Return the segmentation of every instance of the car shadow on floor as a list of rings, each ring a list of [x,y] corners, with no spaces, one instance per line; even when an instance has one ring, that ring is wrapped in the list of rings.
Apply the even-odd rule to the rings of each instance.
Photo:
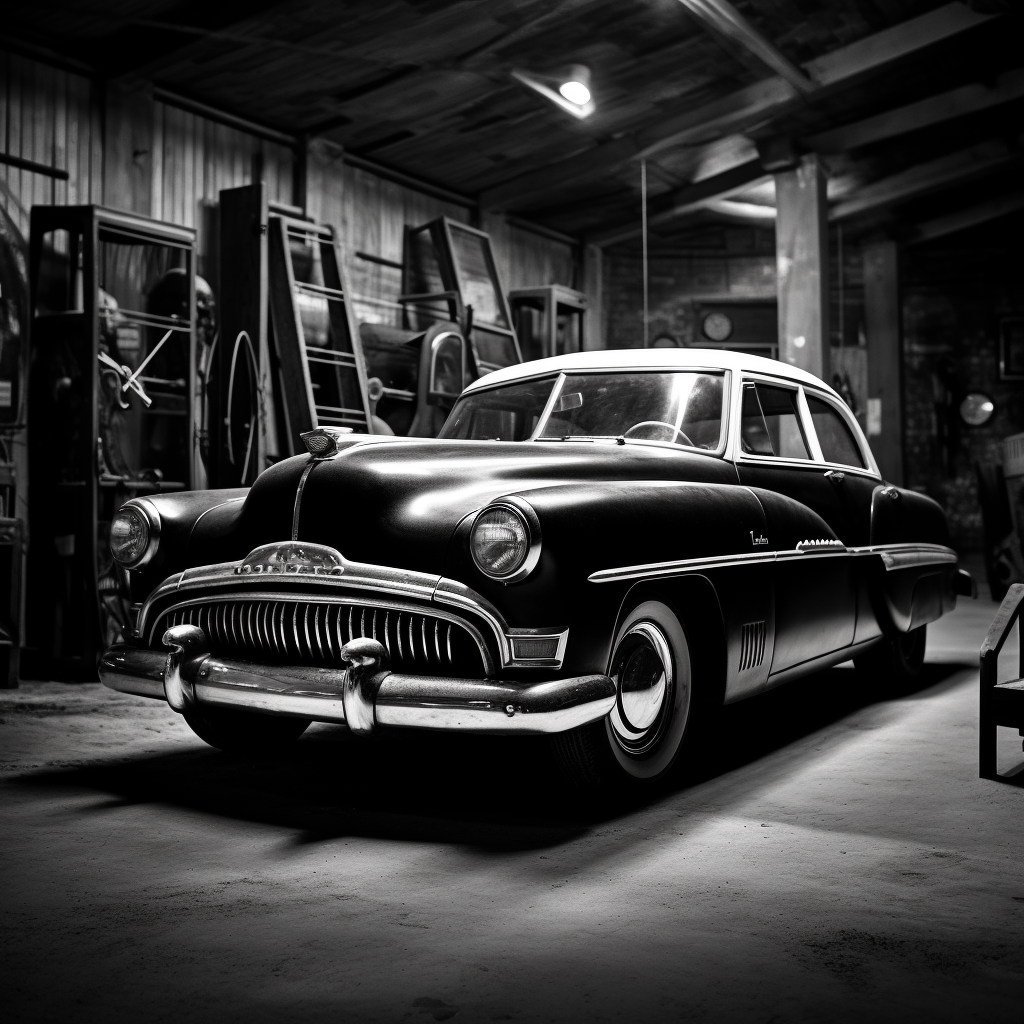
[[[615,799],[602,794],[590,799],[563,783],[545,739],[466,736],[449,737],[396,730],[357,740],[344,727],[316,726],[288,753],[270,756],[227,755],[205,747],[164,755],[135,756],[118,761],[34,772],[9,780],[10,785],[48,791],[86,790],[108,794],[113,798],[95,805],[95,811],[139,803],[177,806],[224,818],[294,829],[296,842],[307,843],[352,836],[462,845],[491,852],[540,849],[565,843],[603,823],[629,817],[645,807],[731,771],[750,771],[751,790],[759,785],[756,761],[852,717],[886,698],[857,683],[854,671],[839,667],[725,708],[717,732],[729,741],[707,743],[708,752],[647,794]],[[931,697],[955,685],[964,666],[928,664],[913,689],[899,696]]]

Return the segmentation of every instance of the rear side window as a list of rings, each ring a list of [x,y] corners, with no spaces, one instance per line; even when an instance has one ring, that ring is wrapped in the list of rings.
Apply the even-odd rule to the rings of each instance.
[[[840,413],[823,400],[807,395],[807,401],[814,429],[825,461],[858,468],[866,468],[862,455],[852,432]]]
[[[796,401],[796,390],[759,384],[745,384],[743,391],[743,403],[741,419],[741,446],[744,453],[785,458],[810,460],[810,454],[800,421]]]

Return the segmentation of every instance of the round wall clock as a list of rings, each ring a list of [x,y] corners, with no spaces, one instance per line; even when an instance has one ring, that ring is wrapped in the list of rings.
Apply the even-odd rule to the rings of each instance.
[[[702,324],[702,333],[710,340],[716,342],[725,342],[733,332],[733,322],[727,314],[720,312],[712,312],[705,317]]]

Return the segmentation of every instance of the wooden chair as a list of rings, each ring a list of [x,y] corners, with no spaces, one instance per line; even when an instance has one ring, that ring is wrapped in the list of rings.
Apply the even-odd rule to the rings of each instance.
[[[1024,583],[1010,586],[990,627],[980,651],[980,718],[979,741],[979,776],[988,779],[1002,779],[997,770],[996,730],[999,725],[1017,728],[1024,736],[1024,677],[1024,643],[1022,643],[1018,663],[1017,678],[1000,682],[998,678],[998,656],[1019,616],[1024,605]]]

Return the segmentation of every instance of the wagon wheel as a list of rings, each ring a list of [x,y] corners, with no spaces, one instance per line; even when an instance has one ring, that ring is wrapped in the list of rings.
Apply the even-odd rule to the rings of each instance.
[[[281,717],[249,711],[207,706],[194,707],[183,713],[184,719],[196,735],[210,745],[228,753],[268,754],[287,746],[296,741],[310,724],[310,720],[290,717]]]
[[[882,686],[885,690],[898,691],[909,686],[920,674],[924,663],[927,635],[927,625],[922,626],[893,638],[884,640],[877,646],[854,659],[855,666],[864,683]]]
[[[555,756],[570,779],[583,788],[637,786],[662,778],[674,764],[691,732],[697,704],[692,689],[692,667],[686,633],[673,612],[660,601],[647,601],[637,606],[624,618],[616,636],[609,671],[617,686],[616,706],[604,720],[552,737]]]
[[[624,432],[623,437],[627,438],[638,437],[643,440],[667,440],[673,443],[677,443],[677,439],[681,439],[683,443],[691,447],[696,447],[686,433],[676,426],[665,421],[653,420],[645,420],[637,423]],[[656,428],[663,433],[667,432],[670,436],[666,437],[651,436],[648,428]],[[648,430],[648,434],[643,434],[643,430]]]

